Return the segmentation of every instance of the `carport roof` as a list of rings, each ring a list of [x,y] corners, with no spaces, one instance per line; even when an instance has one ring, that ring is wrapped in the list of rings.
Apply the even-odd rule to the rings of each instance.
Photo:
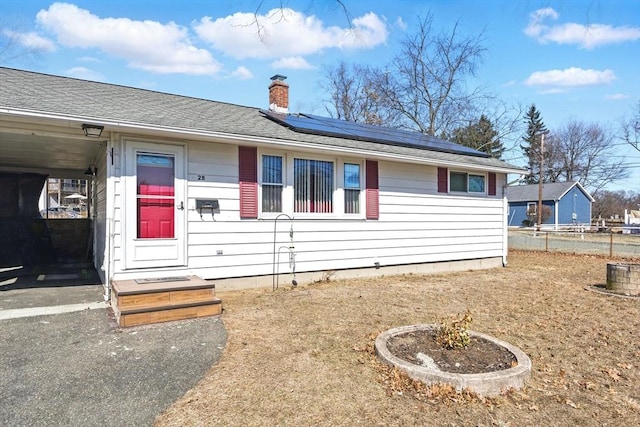
[[[435,164],[452,167],[459,166],[508,173],[524,173],[523,169],[496,159],[473,156],[320,135],[303,134],[287,128],[267,118],[256,108],[129,87],[89,81],[0,67],[0,114],[12,117],[31,117],[38,116],[75,122],[103,124],[106,130],[116,130],[131,127],[171,132],[195,132],[212,138],[228,136],[251,137],[272,142],[296,143],[348,152],[361,153],[374,157],[388,158],[393,157],[423,163]]]

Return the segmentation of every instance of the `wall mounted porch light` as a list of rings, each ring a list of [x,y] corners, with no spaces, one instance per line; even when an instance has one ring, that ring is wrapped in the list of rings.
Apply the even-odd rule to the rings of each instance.
[[[97,172],[97,169],[95,165],[93,164],[91,164],[84,173],[84,175],[91,176],[96,176]]]
[[[88,124],[83,124],[82,127],[85,136],[90,137],[99,138],[104,128],[104,126]]]

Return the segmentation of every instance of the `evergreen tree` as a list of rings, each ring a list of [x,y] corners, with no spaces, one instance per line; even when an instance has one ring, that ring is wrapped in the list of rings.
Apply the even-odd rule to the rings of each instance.
[[[529,169],[531,174],[524,179],[525,184],[538,184],[540,175],[540,161],[541,155],[540,151],[541,143],[541,135],[548,132],[540,116],[541,115],[533,103],[525,116],[525,122],[528,126],[525,134],[522,138],[524,142],[520,146],[528,160]],[[545,162],[548,157],[548,152],[545,152]],[[543,182],[547,181],[543,176]]]
[[[465,127],[454,130],[452,140],[457,143],[477,150],[489,154],[491,157],[500,159],[504,151],[503,145],[498,137],[498,133],[489,119],[483,113],[477,123],[473,123]]]

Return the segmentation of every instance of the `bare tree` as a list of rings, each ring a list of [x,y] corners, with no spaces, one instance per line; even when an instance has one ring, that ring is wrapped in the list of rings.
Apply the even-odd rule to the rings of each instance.
[[[326,111],[329,115],[343,120],[394,127],[398,125],[398,114],[389,108],[379,92],[380,80],[384,78],[376,68],[355,64],[350,65],[341,61],[335,68],[325,67],[325,78],[322,87],[329,95],[330,99],[324,102]]]
[[[325,83],[321,85],[331,97],[325,101],[325,108],[333,116],[353,121],[381,124],[386,126],[413,130],[447,139],[453,138],[455,130],[477,121],[483,115],[490,120],[502,141],[513,141],[507,149],[513,149],[517,143],[513,137],[521,128],[522,108],[509,106],[479,86],[468,91],[467,84],[469,78],[475,76],[476,70],[486,51],[482,44],[484,37],[483,33],[469,37],[460,37],[457,24],[450,31],[436,32],[432,25],[432,15],[420,20],[416,32],[407,36],[400,54],[384,67],[378,68],[341,63],[325,70]]]
[[[264,42],[265,32],[265,27],[260,21],[261,17],[260,14],[266,7],[274,7],[265,4],[265,0],[259,0],[253,13],[253,21],[248,24],[252,26],[255,25],[257,34],[260,40]],[[274,2],[278,5],[272,9],[272,13],[269,17],[269,19],[277,19],[277,21],[287,20],[284,10],[288,7],[283,0]],[[347,7],[342,0],[333,0],[336,6],[344,16],[344,17],[350,28],[351,28],[352,18]],[[314,2],[312,0],[309,6],[310,10],[314,6]]]
[[[612,191],[603,190],[594,195],[595,201],[593,205],[593,216],[597,218],[602,218],[607,219],[617,216],[622,219],[625,209],[632,210],[638,209],[640,205],[640,193],[631,191],[625,192],[624,190]]]
[[[611,155],[615,155],[615,147],[613,143],[613,136],[606,132],[601,126],[571,119],[565,125],[550,133],[549,141],[552,175],[551,181],[578,181],[584,186],[590,189],[593,194],[615,180],[627,177],[629,173],[624,164],[612,159]]]
[[[469,106],[474,104],[483,97],[482,88],[467,90],[465,78],[475,76],[477,65],[482,59],[486,51],[482,44],[484,40],[484,32],[469,38],[458,35],[458,24],[454,25],[450,32],[436,33],[433,27],[433,18],[431,14],[419,22],[417,32],[405,39],[401,53],[392,61],[391,70],[381,89],[382,94],[388,102],[390,107],[399,113],[408,122],[408,126],[428,135],[439,136],[445,135],[474,119],[477,115],[468,116]]]
[[[640,151],[640,101],[638,101],[631,117],[623,120],[622,125],[622,139],[631,145],[639,151]]]

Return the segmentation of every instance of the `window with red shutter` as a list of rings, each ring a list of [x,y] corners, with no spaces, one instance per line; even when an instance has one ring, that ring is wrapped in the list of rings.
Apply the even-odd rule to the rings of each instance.
[[[378,162],[367,160],[366,165],[366,219],[379,219],[379,193],[378,170]]]
[[[240,201],[240,218],[258,218],[258,193],[257,170],[257,148],[240,146],[239,149],[239,179]]]
[[[448,168],[438,167],[437,186],[438,190],[436,190],[440,193],[447,193],[448,191]]]
[[[497,195],[496,182],[496,173],[489,173],[488,176],[488,195],[493,196]]]

